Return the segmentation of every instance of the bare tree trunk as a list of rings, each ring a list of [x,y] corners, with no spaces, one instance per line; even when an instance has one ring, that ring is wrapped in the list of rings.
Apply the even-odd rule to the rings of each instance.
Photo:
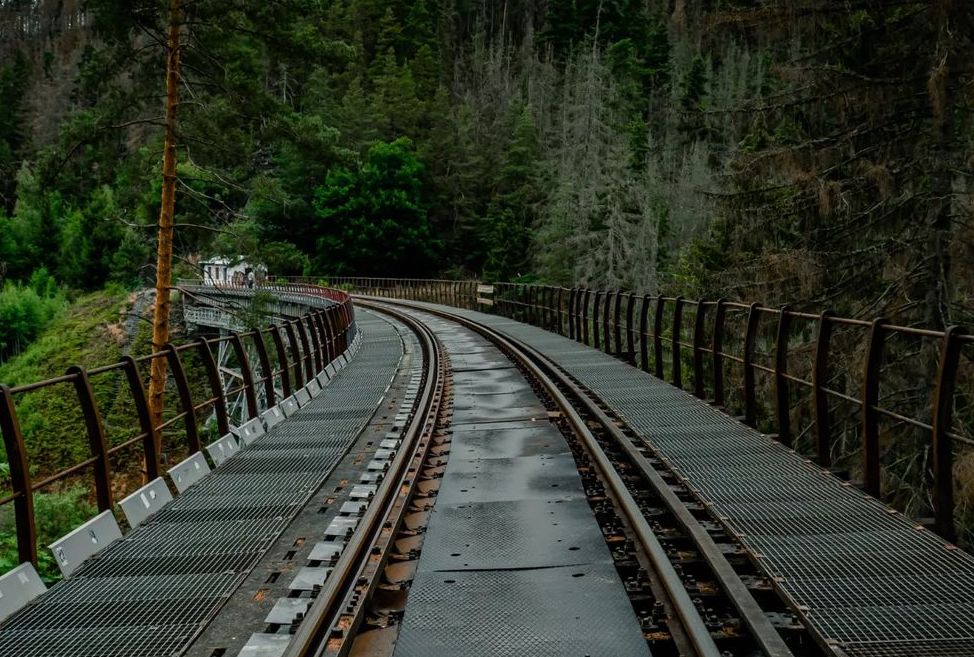
[[[170,21],[167,48],[166,112],[163,163],[163,181],[158,229],[156,280],[156,292],[154,308],[152,344],[155,352],[160,351],[169,340],[170,294],[172,267],[173,231],[176,179],[176,150],[175,135],[176,113],[179,100],[181,6],[181,0],[170,0]],[[162,358],[152,359],[149,387],[149,406],[151,420],[156,427],[162,423],[166,374],[166,360]]]

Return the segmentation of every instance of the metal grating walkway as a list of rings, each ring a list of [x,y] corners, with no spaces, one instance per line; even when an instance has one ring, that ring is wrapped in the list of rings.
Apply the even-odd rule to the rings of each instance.
[[[974,655],[974,558],[849,485],[779,443],[742,424],[695,397],[610,356],[553,333],[502,317],[426,304],[482,322],[538,349],[592,390],[647,439],[754,556],[820,636],[852,657],[945,657]]]
[[[268,432],[256,444],[233,457],[146,522],[96,556],[0,627],[0,657],[168,657],[177,653],[199,633],[329,474],[380,404],[403,355],[402,337],[393,325],[367,312],[358,312],[358,324],[364,339],[359,353],[306,407]]]
[[[455,373],[450,452],[406,606],[394,657],[514,657],[525,655],[536,657],[647,657],[650,653],[619,575],[585,495],[573,455],[527,380],[498,349],[466,328],[424,314],[423,321],[434,330],[448,353]]]

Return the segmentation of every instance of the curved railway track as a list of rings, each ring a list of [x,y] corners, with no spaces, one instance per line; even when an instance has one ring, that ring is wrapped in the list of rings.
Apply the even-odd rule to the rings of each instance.
[[[330,655],[392,655],[399,619],[408,613],[408,574],[389,574],[421,551],[423,518],[435,502],[437,483],[449,450],[450,366],[441,344],[421,315],[433,316],[459,325],[488,341],[514,363],[529,382],[566,438],[577,463],[593,511],[600,524],[652,654],[706,657],[820,655],[831,651],[816,644],[767,585],[749,570],[747,560],[707,517],[706,509],[696,505],[647,446],[596,398],[536,350],[490,328],[454,314],[387,300],[359,299],[360,305],[391,315],[411,328],[418,335],[427,367],[402,446],[333,571],[297,629],[286,653],[287,657]]]

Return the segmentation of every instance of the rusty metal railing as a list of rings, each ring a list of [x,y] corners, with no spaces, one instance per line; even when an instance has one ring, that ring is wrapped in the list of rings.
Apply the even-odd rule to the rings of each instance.
[[[959,371],[970,359],[974,336],[957,326],[941,331],[894,324],[883,318],[869,320],[839,317],[827,310],[816,313],[724,300],[702,300],[575,287],[494,283],[492,308],[479,308],[534,325],[604,351],[719,407],[740,411],[740,419],[748,425],[765,429],[785,445],[797,448],[800,438],[822,468],[833,467],[840,407],[850,415],[841,424],[858,444],[860,485],[869,496],[882,497],[885,470],[882,456],[892,440],[892,427],[905,427],[925,435],[924,451],[930,462],[926,473],[933,529],[949,540],[955,540],[955,498],[954,455],[957,448],[974,444],[956,412],[959,405],[970,415],[974,373]],[[353,292],[441,303],[466,308],[477,308],[477,281],[330,278]],[[807,425],[796,434],[795,422]]]
[[[259,290],[308,301],[306,314],[261,329],[255,328],[245,332],[232,332],[224,338],[203,339],[179,345],[167,344],[160,351],[136,358],[126,357],[116,363],[88,370],[72,365],[62,377],[11,387],[0,383],[0,430],[9,466],[10,494],[0,498],[0,506],[13,503],[19,560],[37,565],[37,532],[33,502],[35,493],[88,472],[99,512],[113,508],[116,495],[113,461],[139,451],[144,462],[144,478],[151,480],[160,476],[165,432],[183,426],[187,455],[201,451],[200,421],[203,414],[214,414],[218,435],[226,435],[231,430],[226,398],[238,394],[245,395],[247,419],[258,417],[257,389],[262,386],[266,408],[276,404],[276,383],[287,397],[348,348],[354,313],[350,297],[346,292],[312,285],[291,283],[261,285]],[[88,439],[89,457],[38,479],[35,475],[17,410],[19,397],[58,386],[72,389]],[[114,445],[109,441],[102,415],[92,384],[92,377],[124,376],[126,401],[134,407],[139,433]],[[143,374],[154,359],[166,359],[176,398],[166,400],[169,414],[159,426],[151,423]],[[232,350],[240,369],[242,383],[225,390],[213,350],[222,346]],[[201,371],[201,380],[191,381],[186,366],[190,357]],[[220,292],[251,292],[242,288],[222,287]],[[323,298],[333,302],[324,307],[315,307],[315,301]],[[246,344],[252,345],[256,363],[249,359]],[[275,348],[273,353],[268,349],[268,337]]]

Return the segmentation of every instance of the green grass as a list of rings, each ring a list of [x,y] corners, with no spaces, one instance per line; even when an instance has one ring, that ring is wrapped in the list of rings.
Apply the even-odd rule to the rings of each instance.
[[[63,375],[69,366],[74,365],[90,368],[116,362],[121,358],[124,345],[123,313],[128,307],[128,293],[119,289],[109,289],[79,297],[30,345],[18,356],[0,365],[0,382],[13,386],[42,380]],[[62,383],[33,392],[17,395],[16,407],[34,476],[42,476],[88,458],[89,448],[74,386],[69,383]],[[94,376],[91,381],[106,427],[114,424],[111,417],[118,391],[118,382],[115,374]]]
[[[61,375],[69,365],[79,364],[86,367],[93,367],[109,363],[118,359],[121,353],[121,346],[118,340],[112,338],[110,326],[120,323],[122,312],[127,309],[129,292],[115,288],[84,295],[73,302],[39,337],[17,356],[0,365],[0,382],[12,385],[27,383]]]
[[[124,313],[129,309],[129,292],[115,288],[81,296],[70,305],[18,356],[0,364],[0,382],[15,386],[63,375],[68,367],[76,364],[89,369],[118,361],[124,349]],[[31,475],[36,480],[87,458],[90,451],[73,384],[59,384],[48,388],[15,396],[16,408],[29,455]],[[35,493],[35,519],[38,535],[39,573],[49,582],[59,578],[59,571],[46,545],[95,515],[89,474],[84,474]],[[114,375],[92,377],[93,388],[112,442],[116,442],[137,426],[130,417]],[[4,572],[18,563],[12,504],[0,506],[0,572]],[[10,491],[9,470],[4,455],[0,467],[0,488],[5,493]],[[111,430],[116,426],[124,427],[122,432]]]

